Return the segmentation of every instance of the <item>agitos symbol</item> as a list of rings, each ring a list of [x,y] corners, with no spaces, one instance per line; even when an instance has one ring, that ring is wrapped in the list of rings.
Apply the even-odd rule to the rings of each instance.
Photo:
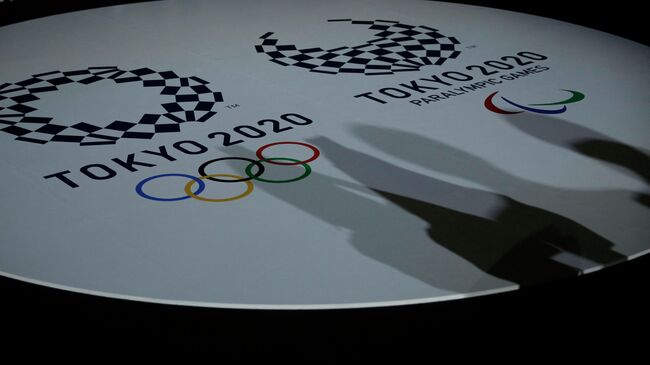
[[[141,180],[136,186],[135,190],[138,195],[146,199],[157,201],[166,202],[185,200],[191,198],[206,202],[226,202],[241,199],[251,194],[254,188],[251,179],[267,183],[288,183],[304,179],[311,174],[311,168],[308,163],[314,161],[320,156],[320,152],[315,146],[300,142],[285,141],[268,144],[261,147],[255,152],[259,160],[255,160],[244,157],[226,157],[213,159],[205,162],[198,168],[199,177],[186,174],[174,173],[155,175]],[[183,177],[189,179],[183,188],[185,195],[175,197],[157,197],[144,192],[144,187],[149,181],[167,177]],[[235,196],[224,198],[207,198],[199,195],[204,191],[206,186],[204,180],[225,183],[232,183],[243,182],[246,186],[245,192]],[[306,147],[312,151],[312,156],[304,160],[285,157],[264,157],[263,152],[268,148],[277,145],[298,145]],[[302,174],[294,178],[282,180],[271,180],[260,177],[265,171],[264,163],[286,166],[302,166],[304,170]],[[206,167],[214,163],[226,160],[241,160],[249,163],[244,170],[246,177],[233,174],[206,174]],[[195,191],[191,190],[196,183],[197,187]]]
[[[576,103],[584,99],[585,95],[580,92],[572,90],[560,89],[563,91],[569,92],[571,96],[563,100],[555,102],[523,105],[512,101],[502,96],[501,99],[510,105],[520,109],[517,111],[512,111],[501,109],[494,104],[493,99],[498,92],[494,92],[487,97],[484,102],[484,106],[489,110],[495,113],[502,114],[517,114],[525,112],[525,111],[542,114],[557,114],[564,113],[567,109],[566,104]],[[534,108],[537,106],[562,106],[559,108],[549,108],[551,109]]]

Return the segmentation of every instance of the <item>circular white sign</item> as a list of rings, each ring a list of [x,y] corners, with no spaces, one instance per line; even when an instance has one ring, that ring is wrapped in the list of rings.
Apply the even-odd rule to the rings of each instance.
[[[0,223],[0,273],[8,277],[78,292],[163,303],[236,308],[346,308],[440,301],[498,292],[586,273],[642,255],[650,246],[649,47],[594,30],[544,18],[481,7],[421,1],[257,1],[157,2],[98,9],[44,18],[0,28],[0,150],[2,219]]]

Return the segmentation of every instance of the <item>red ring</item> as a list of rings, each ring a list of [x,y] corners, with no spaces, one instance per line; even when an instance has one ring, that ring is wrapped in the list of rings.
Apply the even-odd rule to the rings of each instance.
[[[260,147],[256,152],[256,154],[259,159],[272,164],[289,166],[287,165],[299,165],[311,162],[318,158],[320,156],[320,152],[315,146],[300,142],[283,141],[285,142],[277,142],[265,145]],[[291,144],[304,146],[312,150],[314,154],[311,158],[307,159],[307,160],[289,163],[285,163],[270,161],[265,157],[263,156],[263,152],[266,148],[282,144]]]

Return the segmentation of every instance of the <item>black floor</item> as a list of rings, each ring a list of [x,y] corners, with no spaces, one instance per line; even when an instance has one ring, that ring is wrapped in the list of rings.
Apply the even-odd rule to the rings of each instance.
[[[185,347],[215,346],[227,349],[250,349],[315,344],[349,345],[422,341],[428,342],[443,336],[457,336],[458,341],[495,337],[502,330],[515,328],[523,332],[550,330],[555,334],[578,337],[617,327],[620,331],[603,332],[602,336],[615,338],[626,334],[625,328],[635,328],[647,332],[649,300],[650,257],[646,256],[590,275],[513,292],[485,297],[430,304],[378,309],[315,311],[253,311],[209,309],[160,305],[110,299],[72,293],[38,286],[0,277],[0,321],[5,334],[22,333],[26,335],[13,338],[16,342],[55,339],[70,330],[74,339],[91,340],[96,334],[127,335],[144,340],[154,339]],[[503,8],[551,17],[599,29],[647,44],[648,35],[643,18],[645,14],[631,1],[618,1],[617,6],[593,5],[588,8],[565,7],[566,2],[554,1],[539,3],[519,1],[459,1]],[[126,1],[61,1],[5,0],[0,3],[0,25],[84,8],[130,2]],[[556,337],[549,337],[550,347]]]

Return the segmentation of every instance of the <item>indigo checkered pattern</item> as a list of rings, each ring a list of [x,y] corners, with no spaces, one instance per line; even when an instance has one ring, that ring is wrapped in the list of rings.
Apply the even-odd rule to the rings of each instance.
[[[388,75],[396,72],[415,71],[426,65],[442,65],[446,60],[456,58],[461,53],[457,48],[459,41],[453,37],[448,37],[441,34],[436,29],[425,26],[415,26],[403,24],[395,21],[382,20],[366,21],[347,19],[335,19],[328,22],[348,22],[352,24],[367,25],[369,29],[378,31],[374,38],[361,45],[352,47],[342,47],[325,50],[321,48],[307,48],[299,49],[294,45],[285,45],[279,44],[279,40],[272,38],[273,32],[267,33],[261,37],[262,43],[256,46],[257,52],[266,54],[270,57],[270,61],[285,66],[294,66],[303,68],[313,72],[329,74],[352,73],[368,75]]]
[[[213,91],[207,86],[208,82],[197,77],[180,77],[171,71],[157,72],[148,68],[126,71],[110,65],[110,67],[91,67],[87,69],[71,71],[55,71],[34,75],[30,78],[16,83],[0,84],[0,130],[15,136],[17,140],[42,144],[49,142],[70,142],[82,145],[96,145],[113,144],[121,138],[150,139],[158,133],[179,132],[181,123],[190,122],[204,122],[217,113],[213,110],[216,103],[223,101],[222,93]],[[145,87],[160,88],[160,94],[168,98],[169,102],[160,104],[165,112],[145,114],[132,121],[56,121],[55,118],[37,115],[38,110],[28,104],[43,97],[48,93],[73,85],[88,85],[99,82],[110,82],[117,84],[128,83],[138,83]]]

